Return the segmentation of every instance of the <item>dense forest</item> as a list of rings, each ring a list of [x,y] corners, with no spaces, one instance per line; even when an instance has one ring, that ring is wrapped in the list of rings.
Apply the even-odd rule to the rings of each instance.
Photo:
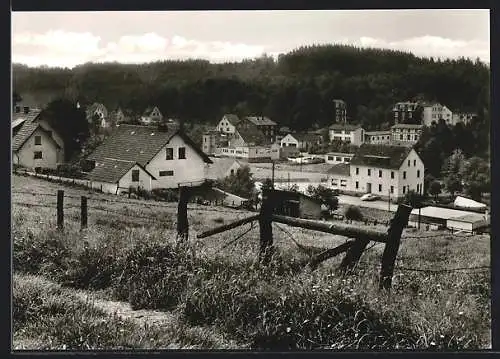
[[[276,60],[266,56],[237,63],[212,64],[205,60],[165,61],[136,65],[114,63],[86,64],[71,69],[53,68],[30,68],[20,65],[13,65],[13,88],[25,98],[52,98],[59,95],[84,104],[99,101],[111,109],[120,106],[141,114],[149,105],[157,105],[165,116],[182,118],[187,122],[216,123],[224,113],[231,112],[241,115],[256,114],[266,115],[280,124],[299,130],[315,124],[321,127],[332,123],[333,116],[332,99],[339,98],[347,102],[349,121],[363,124],[368,129],[375,129],[389,125],[392,119],[391,108],[395,102],[415,99],[438,100],[453,110],[481,112],[488,107],[489,87],[489,68],[484,63],[464,59],[440,61],[417,57],[409,53],[374,49],[362,49],[349,46],[330,45],[304,47],[282,55]]]

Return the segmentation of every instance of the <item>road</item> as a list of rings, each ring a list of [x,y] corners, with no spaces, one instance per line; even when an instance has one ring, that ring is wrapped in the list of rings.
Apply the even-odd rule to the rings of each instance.
[[[378,200],[374,201],[362,201],[359,197],[344,195],[339,195],[339,204],[346,204],[353,205],[361,207],[373,208],[387,211],[389,209],[389,205],[387,201]],[[397,209],[398,205],[390,202],[390,211],[394,213]]]

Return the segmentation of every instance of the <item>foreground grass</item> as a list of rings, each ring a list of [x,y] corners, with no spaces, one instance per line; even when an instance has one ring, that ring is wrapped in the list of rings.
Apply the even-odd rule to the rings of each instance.
[[[331,259],[314,272],[303,269],[308,256],[299,251],[283,232],[275,230],[277,253],[270,267],[261,268],[255,260],[258,243],[258,231],[254,230],[243,240],[227,248],[220,247],[243,229],[232,231],[202,241],[191,238],[189,246],[176,246],[172,222],[129,225],[124,220],[118,227],[112,214],[97,223],[91,221],[88,230],[80,233],[77,218],[69,219],[64,232],[55,231],[48,218],[54,210],[13,207],[14,269],[18,272],[41,274],[68,286],[89,289],[107,289],[115,299],[129,301],[133,308],[149,308],[179,311],[185,326],[210,325],[219,328],[241,343],[257,349],[315,349],[370,350],[419,349],[450,350],[490,348],[489,272],[445,272],[439,274],[397,271],[391,295],[377,291],[377,280],[382,246],[374,246],[362,256],[363,265],[351,276],[341,277],[334,270],[340,258]],[[401,267],[446,268],[489,265],[489,238],[485,236],[464,238],[443,235],[438,238],[403,241],[396,265]],[[331,246],[346,240],[307,231],[288,229],[297,240],[304,244]],[[196,230],[203,230],[232,219],[229,215],[193,218],[191,223]],[[137,206],[129,210],[132,215],[145,209]]]

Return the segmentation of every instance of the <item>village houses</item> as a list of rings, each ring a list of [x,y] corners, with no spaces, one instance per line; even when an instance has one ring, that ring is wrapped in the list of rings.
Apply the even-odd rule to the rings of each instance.
[[[161,112],[158,107],[154,106],[155,107],[148,107],[144,112],[140,118],[140,122],[145,125],[157,124],[161,122],[163,118],[163,116]]]
[[[109,117],[107,108],[101,103],[95,102],[86,108],[86,116],[87,120],[91,125],[97,122],[98,126],[102,128],[107,128],[111,126],[111,122]]]
[[[331,142],[335,141],[339,141],[352,144],[357,146],[361,145],[364,141],[364,129],[359,125],[347,124],[337,123],[329,126],[329,138]]]
[[[280,145],[282,148],[287,147],[293,147],[301,151],[305,151],[306,152],[310,150],[313,146],[321,144],[321,135],[310,133],[295,133],[286,135],[280,142]]]
[[[206,180],[208,172],[208,165],[212,163],[209,157],[179,128],[168,128],[128,125],[120,125],[97,149],[86,158],[95,165],[88,175],[92,188],[102,189],[103,192],[116,193],[127,191],[130,187],[148,190],[159,188],[176,188],[181,185],[198,184]]]
[[[395,199],[401,198],[407,193],[412,190],[422,194],[424,183],[424,165],[420,157],[412,147],[406,146],[377,145],[363,144],[358,149],[349,164],[341,163],[333,166],[328,172],[328,180],[333,188],[337,188],[346,192],[356,194],[373,193],[383,198],[389,197]]]
[[[27,168],[33,169],[42,168],[48,168],[55,169],[64,162],[64,143],[62,139],[46,120],[42,119],[42,111],[39,109],[31,109],[28,107],[21,108],[20,106],[16,106],[11,122],[12,136],[12,158],[13,164]]]

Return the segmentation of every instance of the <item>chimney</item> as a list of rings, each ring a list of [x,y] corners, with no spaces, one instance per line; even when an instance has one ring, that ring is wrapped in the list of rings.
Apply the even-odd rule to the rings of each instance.
[[[28,114],[30,109],[29,108],[28,106],[24,106],[24,113],[27,114]]]
[[[15,113],[20,113],[21,111],[21,107],[19,106],[15,106]]]

